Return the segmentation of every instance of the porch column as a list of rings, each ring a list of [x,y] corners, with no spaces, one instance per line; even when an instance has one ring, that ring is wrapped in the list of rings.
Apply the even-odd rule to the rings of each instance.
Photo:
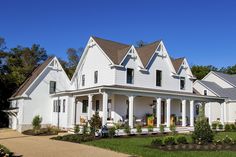
[[[161,123],[161,98],[156,98],[156,113],[157,123],[157,127],[159,127]]]
[[[129,96],[129,124],[130,128],[133,128],[133,106],[134,96]]]
[[[212,103],[210,101],[208,104],[208,120],[210,125],[211,125],[212,119],[211,113],[211,109]]]
[[[93,96],[94,95],[90,94],[88,96],[88,120],[91,120],[92,114],[92,100]]]
[[[166,98],[167,106],[167,124],[166,122],[168,128],[169,126],[170,128],[170,121],[171,107],[171,100],[169,97],[167,100]]]
[[[103,94],[103,113],[102,124],[103,126],[106,125],[107,121],[107,108],[108,98],[108,94],[105,92],[103,92],[102,96]]]
[[[186,125],[186,100],[182,100],[182,126],[185,127]]]
[[[224,111],[225,106],[224,108],[225,104],[225,102],[224,102],[220,104],[221,114],[220,113],[220,118],[221,124],[225,125],[224,124],[224,120],[225,122],[224,115],[225,112]]]
[[[194,125],[194,100],[191,100],[190,103],[190,126],[193,127]]]

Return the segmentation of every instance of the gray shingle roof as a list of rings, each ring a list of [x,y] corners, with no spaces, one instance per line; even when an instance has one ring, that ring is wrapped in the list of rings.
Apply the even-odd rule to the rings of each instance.
[[[232,100],[236,100],[236,88],[223,88],[216,84],[217,83],[212,82],[199,80],[199,82],[206,86],[207,87],[215,93],[221,97],[226,97]]]
[[[221,73],[222,72],[214,72],[216,75],[222,78],[227,81],[231,84],[236,87],[236,74],[233,75]]]

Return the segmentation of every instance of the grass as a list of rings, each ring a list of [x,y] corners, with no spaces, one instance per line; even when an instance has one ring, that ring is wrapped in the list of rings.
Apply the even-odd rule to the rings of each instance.
[[[179,151],[175,152],[167,151],[163,151],[156,149],[151,148],[149,147],[151,142],[155,137],[131,137],[129,138],[122,138],[104,139],[87,142],[85,144],[107,149],[108,149],[119,152],[126,153],[132,155],[140,156],[145,157],[154,157],[158,156],[163,157],[181,157],[185,156],[190,157],[213,157],[211,156],[218,157],[236,157],[236,152],[228,151]],[[221,139],[225,137],[227,135],[232,138],[236,140],[236,132],[224,132],[220,133],[216,133],[215,139]],[[189,142],[190,141],[190,137],[188,137]]]
[[[0,144],[0,149],[3,149],[5,153],[9,154],[10,153],[11,153],[9,149],[4,146]]]

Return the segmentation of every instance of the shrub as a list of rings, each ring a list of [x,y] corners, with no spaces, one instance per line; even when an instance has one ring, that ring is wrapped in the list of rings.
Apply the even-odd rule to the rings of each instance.
[[[162,138],[155,138],[157,139],[153,139],[151,143],[152,146],[159,146],[163,145],[163,143]]]
[[[178,136],[176,140],[178,144],[187,144],[188,142],[187,143],[187,138],[184,136]]]
[[[218,129],[222,130],[223,129],[223,125],[221,124],[222,123],[218,124]]]
[[[164,144],[167,145],[174,145],[175,143],[175,138],[172,136],[168,136],[164,138]]]
[[[211,127],[213,130],[217,130],[216,129],[218,125],[218,124],[214,122],[215,123],[212,123]]]
[[[171,124],[173,125],[170,125],[170,130],[174,136],[175,133],[176,135],[176,128],[175,124]]]
[[[87,122],[86,125],[83,125],[82,134],[84,135],[88,133],[89,132],[89,128]]]
[[[165,130],[165,126],[161,124],[159,125],[160,133],[164,133]]]
[[[148,132],[153,132],[153,126],[149,125],[148,126]]]
[[[57,132],[61,131],[57,128],[53,126],[49,125],[47,125],[45,129],[44,133],[49,135],[51,134],[54,135],[59,133]]]
[[[231,131],[236,131],[236,127],[235,124],[230,124]]]
[[[142,132],[142,126],[138,124],[136,127],[136,132],[139,134],[143,133]]]
[[[96,113],[92,116],[90,122],[89,120],[90,127],[91,131],[90,129],[91,132],[90,133],[94,135],[95,135],[95,132],[98,132],[102,125],[101,119],[98,112],[94,112]]]
[[[231,127],[230,124],[225,124],[225,130],[226,132],[230,132],[231,131]]]
[[[124,127],[124,131],[126,134],[130,134],[131,133],[131,129],[129,125],[127,124],[126,123]]]
[[[210,126],[206,118],[198,118],[195,124],[194,129],[192,136],[194,142],[198,144],[202,144],[210,142],[212,142],[212,141],[214,137],[213,131],[212,131]]]
[[[79,125],[75,125],[74,129],[74,133],[77,134],[79,134],[80,130],[80,126]]]
[[[231,138],[227,136],[223,139],[222,138],[222,142],[225,144],[233,145],[234,144],[234,140]]]
[[[113,138],[114,137],[116,132],[116,128],[115,127],[112,127],[108,128],[108,136]]]
[[[90,135],[86,134],[82,135],[84,134],[81,135],[77,134],[69,134],[71,135],[67,135],[54,137],[51,139],[58,140],[73,142],[78,143],[90,141],[94,140],[94,137]]]
[[[39,115],[38,115],[34,117],[32,123],[34,132],[37,133],[39,133],[40,132],[42,119]]]

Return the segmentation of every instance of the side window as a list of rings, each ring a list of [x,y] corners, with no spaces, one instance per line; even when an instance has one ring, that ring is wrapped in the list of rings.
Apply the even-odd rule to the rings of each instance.
[[[162,75],[162,71],[158,70],[156,72],[156,86],[161,86]]]
[[[207,95],[207,90],[204,90],[204,95]]]
[[[180,89],[183,90],[185,89],[185,77],[181,77],[180,80]]]
[[[83,100],[82,103],[82,113],[87,113],[88,105],[88,100]]]
[[[66,101],[67,100],[63,99],[63,112],[65,112],[65,105]]]
[[[51,94],[56,92],[56,82],[54,81],[50,81],[49,92]]]
[[[82,75],[82,86],[85,86],[85,75]]]
[[[98,82],[98,71],[95,71],[94,74],[94,83],[97,84]]]
[[[134,80],[134,70],[129,68],[127,68],[127,83],[129,84],[133,84]]]

